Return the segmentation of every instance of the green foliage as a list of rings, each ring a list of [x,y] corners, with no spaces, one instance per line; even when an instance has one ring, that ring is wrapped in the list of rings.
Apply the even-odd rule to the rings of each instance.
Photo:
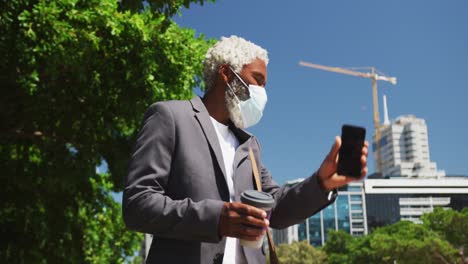
[[[98,201],[96,204],[87,202],[84,198],[77,201],[79,207],[78,212],[78,224],[83,228],[84,238],[82,250],[84,254],[85,262],[90,263],[123,263],[124,259],[122,256],[133,256],[134,250],[140,246],[142,240],[142,236],[128,231],[126,229],[121,216],[121,206],[113,200],[113,198],[109,195],[108,190],[112,188],[112,183],[109,183],[109,174],[102,174],[97,177],[89,179],[94,192],[94,198]]]
[[[442,239],[434,232],[428,229],[424,226],[405,221],[401,221],[397,223],[377,229],[372,233],[364,237],[357,238],[345,233],[341,231],[331,231],[329,234],[330,238],[324,248],[329,257],[329,263],[414,263],[457,263],[459,260],[459,252],[446,241]]]
[[[468,248],[468,208],[464,208],[461,212],[451,209],[435,208],[435,210],[431,213],[423,215],[421,218],[425,226],[439,234],[443,238],[450,242],[455,248],[463,247],[467,252]]]
[[[216,2],[213,0],[148,0],[144,1],[138,0],[121,0],[121,8],[125,10],[130,10],[134,12],[139,12],[140,10],[149,9],[157,13],[162,14],[166,17],[170,17],[177,13],[181,7],[189,8],[192,3],[196,3],[202,5],[207,2]]]
[[[431,231],[420,225],[405,221],[402,221],[397,223],[377,230],[363,240],[363,245],[368,245],[375,250],[375,254],[371,256],[376,262],[383,263],[391,263],[395,260],[399,263],[438,263],[445,262],[454,263],[458,258],[458,251],[445,241]]]
[[[305,240],[300,242],[296,241],[290,244],[282,244],[278,245],[277,250],[278,258],[280,263],[297,264],[316,264],[327,263],[327,257],[326,253],[321,250],[315,248],[308,243],[309,242]]]
[[[328,255],[328,259],[329,263],[350,263],[350,254],[349,254],[351,250],[350,246],[354,243],[356,238],[352,236],[348,233],[344,231],[340,230],[338,231],[328,230],[328,236],[327,241],[323,249]]]
[[[3,86],[0,101],[0,182],[2,197],[0,201],[0,263],[120,263],[132,256],[141,239],[140,235],[125,231],[122,221],[120,205],[111,200],[111,191],[120,191],[132,145],[145,110],[154,101],[191,98],[193,86],[201,86],[202,59],[211,42],[196,34],[193,30],[181,28],[170,21],[162,13],[174,13],[185,1],[154,1],[163,4],[161,13],[154,9],[127,10],[115,0],[14,0],[0,2],[0,82]],[[98,174],[95,169],[104,159],[109,165],[109,174]]]

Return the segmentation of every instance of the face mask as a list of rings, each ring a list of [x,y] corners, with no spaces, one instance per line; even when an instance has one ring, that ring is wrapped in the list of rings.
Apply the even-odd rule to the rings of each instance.
[[[240,100],[238,96],[234,92],[230,84],[227,85],[234,98],[235,104],[237,109],[241,116],[241,124],[235,124],[240,123],[237,118],[232,119],[235,125],[240,128],[247,128],[252,126],[258,123],[263,115],[263,111],[265,107],[267,100],[267,95],[265,90],[263,87],[255,85],[246,85],[244,81],[233,71],[238,79],[242,82],[243,86],[248,90],[249,94],[245,100]]]

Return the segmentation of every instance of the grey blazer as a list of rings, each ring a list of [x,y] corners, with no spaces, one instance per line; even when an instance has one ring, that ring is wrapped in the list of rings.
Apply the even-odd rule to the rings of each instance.
[[[225,172],[222,154],[216,133],[204,104],[198,96],[189,101],[171,101],[155,103],[147,111],[132,154],[123,195],[123,217],[128,228],[134,230],[155,235],[147,259],[147,263],[179,263],[183,264],[200,263],[222,263],[226,238],[220,237],[218,230],[218,223],[223,203],[229,200],[229,192],[224,176]],[[234,165],[234,177],[235,199],[239,201],[241,191],[254,188],[254,181],[251,164],[248,155],[248,147],[252,148],[261,172],[262,189],[275,197],[276,203],[270,218],[270,226],[274,228],[283,228],[298,223],[317,212],[335,200],[336,191],[331,199],[320,187],[315,174],[298,184],[281,188],[275,183],[267,170],[262,164],[259,144],[254,136],[231,125],[231,129],[238,139],[240,144],[235,154]],[[265,253],[263,249],[242,248],[248,263],[265,263]]]

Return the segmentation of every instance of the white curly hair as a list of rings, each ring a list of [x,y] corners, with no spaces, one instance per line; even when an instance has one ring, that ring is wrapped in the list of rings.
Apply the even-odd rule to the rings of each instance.
[[[221,37],[221,39],[207,51],[204,63],[204,80],[207,90],[214,86],[217,76],[219,68],[222,64],[228,64],[238,73],[242,70],[243,66],[252,63],[256,58],[263,60],[267,66],[268,64],[268,55],[266,50],[259,46],[238,36],[233,35],[229,37]]]

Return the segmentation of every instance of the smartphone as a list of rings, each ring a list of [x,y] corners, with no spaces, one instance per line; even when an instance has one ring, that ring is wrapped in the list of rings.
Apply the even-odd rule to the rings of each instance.
[[[343,125],[342,128],[341,138],[342,142],[339,152],[338,165],[337,172],[339,175],[343,175],[358,178],[361,176],[361,172],[362,168],[360,159],[362,155],[362,148],[364,144],[366,131],[365,128],[356,126],[348,125]]]

